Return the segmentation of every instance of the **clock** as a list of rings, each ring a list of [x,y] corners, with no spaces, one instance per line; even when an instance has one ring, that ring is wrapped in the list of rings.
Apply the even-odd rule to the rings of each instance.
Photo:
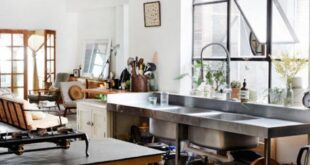
[[[310,91],[306,92],[305,92],[303,97],[302,102],[305,107],[310,108]]]

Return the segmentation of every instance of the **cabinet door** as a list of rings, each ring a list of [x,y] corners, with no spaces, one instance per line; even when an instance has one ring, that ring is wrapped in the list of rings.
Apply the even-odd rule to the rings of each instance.
[[[85,133],[91,138],[92,134],[91,130],[92,128],[91,124],[92,120],[91,122],[91,117],[92,115],[91,110],[87,109],[84,109],[78,108],[78,113],[77,118],[78,116],[77,120],[78,130]]]
[[[106,138],[107,136],[107,128],[106,109],[99,109],[97,110],[93,110],[92,113],[92,120],[93,124],[92,131],[92,137],[95,139],[99,139]]]

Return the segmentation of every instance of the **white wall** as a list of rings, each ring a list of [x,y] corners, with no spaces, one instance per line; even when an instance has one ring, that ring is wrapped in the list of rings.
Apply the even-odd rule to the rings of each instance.
[[[147,0],[130,0],[129,3],[129,56],[133,57],[137,56],[142,57],[147,61],[151,61],[154,53],[157,52],[158,54],[158,64],[159,88],[162,90],[174,92],[178,92],[179,88],[179,81],[174,80],[175,77],[180,74],[180,4],[180,0],[161,0],[161,27],[156,27],[144,28],[143,3],[147,2]]]
[[[68,71],[72,72],[72,68],[74,68],[75,64],[74,62],[67,62],[75,59],[76,37],[76,15],[66,12],[66,1],[62,0],[22,0],[0,0],[0,28],[5,29],[51,29],[57,31],[57,60],[57,67],[56,65],[58,71]]]

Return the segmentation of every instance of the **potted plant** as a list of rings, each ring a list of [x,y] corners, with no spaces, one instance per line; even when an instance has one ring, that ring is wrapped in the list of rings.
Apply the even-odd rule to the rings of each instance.
[[[272,61],[275,67],[276,72],[286,81],[286,97],[284,101],[284,104],[287,105],[291,105],[293,102],[293,96],[292,83],[294,78],[301,69],[306,65],[307,61],[307,59],[301,58],[294,55],[294,56],[291,57],[287,54],[289,53],[282,53],[280,59],[272,59]]]
[[[231,82],[231,91],[232,89],[231,94],[231,98],[234,99],[232,98],[239,99],[240,99],[240,94],[241,82],[235,80]]]
[[[226,79],[225,78],[225,71],[222,64],[220,67],[216,68],[212,67],[212,70],[210,66],[207,67],[207,71],[205,76],[206,80],[206,84],[210,86],[213,91],[209,92],[212,93],[211,96],[215,94],[215,97],[220,98],[224,98],[225,94],[224,94],[222,89],[221,88],[225,83]]]

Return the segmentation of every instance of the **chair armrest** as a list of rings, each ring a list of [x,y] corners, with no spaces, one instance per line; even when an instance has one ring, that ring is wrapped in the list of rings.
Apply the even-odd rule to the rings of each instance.
[[[47,89],[34,89],[32,90],[28,90],[28,92],[30,95],[34,92],[38,92],[39,95],[41,95],[41,93],[45,93],[50,91]]]

